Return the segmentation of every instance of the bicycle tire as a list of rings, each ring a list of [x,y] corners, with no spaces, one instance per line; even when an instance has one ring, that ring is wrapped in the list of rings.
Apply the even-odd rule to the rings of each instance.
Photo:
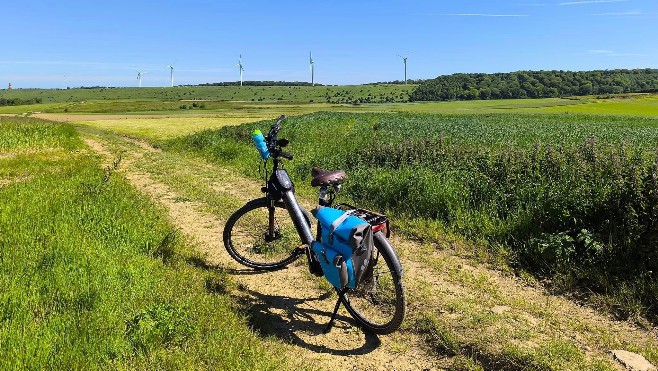
[[[399,329],[404,319],[406,311],[406,295],[402,280],[402,270],[398,258],[386,237],[380,231],[374,234],[374,246],[373,257],[369,269],[373,269],[372,276],[359,284],[356,289],[349,290],[343,297],[343,303],[350,314],[365,330],[377,334],[389,334]],[[385,264],[382,264],[382,257]]]
[[[275,236],[269,241],[265,240],[269,224],[268,220],[269,214],[267,198],[260,198],[249,202],[232,214],[227,221],[223,233],[223,240],[225,248],[231,257],[239,263],[248,267],[259,270],[277,270],[285,267],[297,259],[301,255],[296,247],[301,243],[298,234],[283,202],[276,202],[274,212],[276,227]],[[310,228],[310,216],[304,211],[306,221]]]

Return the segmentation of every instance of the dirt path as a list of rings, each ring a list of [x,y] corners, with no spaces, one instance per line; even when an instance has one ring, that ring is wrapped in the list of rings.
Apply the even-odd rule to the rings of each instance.
[[[365,333],[352,326],[353,322],[346,311],[342,310],[334,328],[328,335],[322,333],[335,303],[335,299],[309,281],[305,266],[299,264],[284,270],[268,273],[257,273],[234,262],[224,250],[221,238],[224,221],[216,216],[199,210],[203,206],[192,202],[179,200],[179,195],[167,186],[154,180],[148,174],[134,170],[132,163],[144,154],[139,152],[123,157],[121,167],[128,180],[137,188],[148,194],[151,198],[165,206],[173,223],[184,233],[193,238],[210,263],[229,270],[241,287],[240,300],[250,307],[254,323],[265,335],[273,335],[290,344],[290,353],[303,365],[311,365],[315,369],[331,370],[340,365],[341,369],[373,370],[377,369],[400,370],[427,370],[440,368],[440,360],[424,351],[425,343],[419,336],[399,333],[388,337],[379,337]],[[116,156],[110,152],[98,141],[86,137],[85,142],[94,150],[110,161]],[[229,191],[234,197],[242,197],[246,201],[250,195],[258,195],[260,185],[247,181],[250,185],[252,193],[243,188],[243,192]],[[130,140],[144,150],[145,142]],[[405,352],[400,351],[400,344],[404,344]],[[150,147],[149,151],[158,151]]]
[[[623,369],[620,363],[614,361],[610,351],[617,348],[639,351],[643,349],[658,349],[655,331],[639,329],[629,323],[613,321],[602,315],[560,297],[550,295],[540,288],[524,284],[511,275],[477,266],[471,261],[458,257],[449,249],[396,238],[391,239],[402,260],[409,299],[409,315],[402,330],[389,336],[377,336],[364,333],[356,328],[346,311],[341,310],[336,326],[329,334],[322,334],[336,299],[327,297],[327,292],[311,281],[303,263],[276,272],[256,273],[235,263],[224,250],[220,236],[226,215],[209,212],[206,203],[190,199],[175,187],[160,180],[155,172],[145,171],[141,162],[165,155],[143,141],[122,138],[124,151],[120,170],[134,186],[165,207],[172,222],[193,239],[200,250],[207,254],[208,262],[231,273],[240,288],[233,294],[250,310],[254,326],[264,334],[283,340],[292,359],[315,369],[402,370],[430,370],[451,367],[458,358],[468,364],[469,357],[490,369],[508,368],[525,369],[541,361],[544,353],[554,357],[573,357],[575,365],[589,364],[592,360],[612,368]],[[230,170],[198,160],[196,171],[183,166],[179,169],[186,177],[200,176],[210,192],[215,192],[238,205],[259,195],[260,184],[240,176]],[[116,144],[107,143],[103,138],[84,135],[86,143],[110,162],[116,157]],[[565,347],[574,354],[554,354]],[[536,357],[537,361],[523,363],[524,357]],[[509,354],[509,349],[518,349],[519,355]],[[420,329],[427,323],[431,325],[429,331]]]

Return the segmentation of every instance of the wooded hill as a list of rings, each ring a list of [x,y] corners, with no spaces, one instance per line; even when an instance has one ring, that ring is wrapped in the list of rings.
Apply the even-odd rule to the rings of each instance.
[[[198,86],[261,86],[282,86],[286,87],[295,86],[312,86],[316,85],[319,86],[323,86],[323,84],[314,83],[314,85],[308,82],[302,82],[294,81],[296,82],[282,81],[245,81],[241,83],[240,81],[230,81],[226,82],[204,83],[196,85]],[[185,85],[188,86],[196,86],[194,85]]]
[[[410,101],[482,100],[493,99],[548,98],[572,96],[649,92],[658,92],[658,69],[648,69],[626,69],[583,71],[578,72],[570,71],[520,71],[508,73],[498,73],[492,74],[476,73],[468,74],[460,73],[442,76],[421,83],[418,87],[410,96]]]

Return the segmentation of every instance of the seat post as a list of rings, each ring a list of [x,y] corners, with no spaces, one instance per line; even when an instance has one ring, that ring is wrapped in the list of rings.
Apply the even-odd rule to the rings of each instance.
[[[319,189],[318,204],[322,206],[329,206],[329,203],[327,199],[328,191],[328,187],[326,186],[320,186]]]

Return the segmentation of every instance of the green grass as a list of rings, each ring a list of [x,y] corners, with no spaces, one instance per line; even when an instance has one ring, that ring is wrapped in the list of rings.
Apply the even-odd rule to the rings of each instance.
[[[602,98],[582,98],[578,100],[583,104],[572,105],[565,110],[562,110],[558,107],[553,107],[543,110],[546,112],[559,112],[561,111],[572,113],[599,115],[626,115],[630,114],[634,115],[658,117],[658,95],[654,94],[639,94],[637,95]]]
[[[2,119],[0,122],[0,152],[9,153],[14,152],[37,151],[52,148],[62,148],[66,150],[70,150],[80,144],[75,139],[77,135],[75,131],[71,126],[63,125],[40,125],[41,120],[32,119],[18,120]]]
[[[414,329],[424,334],[427,341],[434,349],[437,354],[442,355],[454,356],[451,369],[462,370],[502,369],[509,370],[615,370],[605,358],[589,359],[571,341],[558,337],[548,339],[540,345],[532,346],[523,346],[513,345],[521,339],[509,337],[507,339],[512,344],[498,344],[497,347],[502,348],[497,352],[491,352],[491,348],[496,346],[489,343],[495,339],[475,336],[468,331],[464,333],[454,330],[461,327],[470,328],[477,326],[489,327],[498,320],[496,315],[488,311],[480,314],[479,320],[486,318],[489,323],[466,323],[462,320],[459,324],[454,324],[443,316],[437,316],[427,312],[414,322]],[[498,324],[499,330],[503,332],[509,329],[505,324]],[[465,316],[462,317],[478,321],[478,317]]]
[[[101,170],[97,156],[90,154],[70,126],[31,119],[0,118],[0,201],[3,205],[0,215],[0,367],[4,369],[20,368],[91,369],[185,369],[196,368],[231,369],[277,369],[286,363],[274,345],[267,351],[263,342],[247,329],[246,319],[235,312],[235,306],[227,294],[232,284],[227,275],[219,271],[198,268],[187,262],[199,260],[185,240],[163,219],[164,212],[135,191],[111,168]]]

